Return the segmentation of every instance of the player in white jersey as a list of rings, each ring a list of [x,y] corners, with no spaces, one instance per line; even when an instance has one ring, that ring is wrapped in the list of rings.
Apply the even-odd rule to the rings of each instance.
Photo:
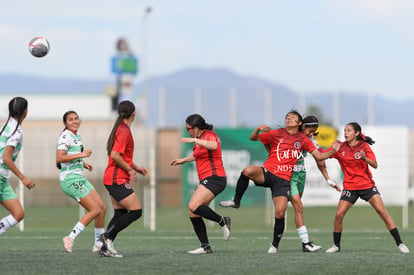
[[[27,115],[27,108],[28,104],[27,100],[21,97],[14,97],[9,103],[9,115],[7,120],[0,130],[0,203],[11,213],[0,220],[0,236],[23,219],[25,214],[22,206],[8,181],[10,175],[10,171],[14,173],[28,189],[32,189],[35,185],[33,181],[26,177],[17,167],[14,162],[16,159],[22,147],[23,136],[23,132],[21,128],[21,124]]]
[[[84,169],[92,170],[93,166],[83,161],[83,158],[89,157],[93,152],[90,150],[85,150],[78,130],[80,125],[79,117],[75,111],[68,111],[63,116],[63,120],[65,127],[58,140],[56,159],[57,167],[61,170],[59,179],[61,187],[65,194],[76,200],[79,204],[88,211],[75,225],[69,235],[63,238],[64,247],[67,252],[72,252],[73,243],[76,238],[92,220],[95,220],[95,231],[94,229],[95,242],[92,251],[95,252],[99,251],[103,243],[99,240],[99,236],[104,232],[105,213],[106,209],[99,195],[92,184],[84,177]]]
[[[307,156],[307,152],[302,152],[301,156],[296,163],[291,179],[291,194],[289,199],[294,209],[295,215],[295,222],[298,234],[302,242],[302,248],[303,252],[313,252],[318,251],[321,247],[310,242],[307,228],[304,223],[303,211],[303,207],[301,199],[304,191],[306,176],[305,157]],[[314,144],[316,148],[320,148],[314,136],[317,135],[317,131],[319,124],[318,120],[314,115],[309,115],[304,118],[300,127],[302,133],[309,137]],[[316,158],[315,160],[320,171],[328,184],[339,192],[341,191],[340,187],[330,179],[326,168],[325,161],[318,161]]]

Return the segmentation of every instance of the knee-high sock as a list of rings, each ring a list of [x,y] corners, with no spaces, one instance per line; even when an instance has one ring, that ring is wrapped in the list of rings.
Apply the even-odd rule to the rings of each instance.
[[[18,223],[16,219],[15,219],[13,215],[10,214],[4,217],[0,220],[0,235],[1,235]]]
[[[298,234],[303,244],[304,243],[308,243],[309,241],[309,237],[306,226],[304,225],[298,228],[297,229]]]
[[[240,202],[244,194],[248,187],[249,183],[249,178],[242,173],[241,174],[237,182],[235,193],[234,201],[236,204],[240,204]]]
[[[402,240],[401,240],[399,232],[397,228],[393,228],[395,229],[391,229],[390,232],[395,241],[397,245],[397,246],[401,244],[402,242]]]
[[[204,246],[208,246],[209,244],[206,228],[205,224],[202,218],[201,217],[198,217],[194,218],[190,218],[191,221],[193,225],[194,230],[200,242],[202,247]]]
[[[340,247],[341,236],[341,232],[333,232],[333,234],[334,244],[338,247]]]
[[[114,209],[114,215],[109,223],[107,227],[107,230],[112,227],[123,214],[128,213],[128,210],[124,209]],[[112,240],[114,240],[116,237],[117,233],[115,234],[113,234],[113,236]]]
[[[209,207],[205,205],[200,205],[194,212],[194,213],[201,216],[202,217],[215,222],[219,223],[222,219],[223,218],[219,215]]]
[[[279,219],[277,218],[275,218],[274,231],[274,233],[272,245],[277,248],[278,248],[278,246],[283,234],[285,225],[285,219],[284,217]]]
[[[69,235],[72,239],[76,239],[77,236],[84,231],[85,227],[85,225],[84,225],[79,221],[73,228]]]
[[[114,222],[112,226],[107,229],[106,235],[109,239],[113,240],[114,236],[115,236],[121,231],[127,227],[134,221],[140,218],[142,214],[142,209],[138,209],[140,210],[132,210],[120,216],[116,222]]]

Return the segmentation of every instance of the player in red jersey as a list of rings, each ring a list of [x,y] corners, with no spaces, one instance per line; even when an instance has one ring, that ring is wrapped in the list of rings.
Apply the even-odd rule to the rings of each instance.
[[[344,174],[343,189],[338,205],[334,221],[334,230],[333,235],[334,245],[325,252],[329,253],[340,252],[340,243],[343,226],[343,219],[346,213],[359,198],[369,202],[374,208],[387,227],[395,241],[400,251],[404,253],[409,253],[409,250],[401,240],[399,233],[394,221],[387,211],[385,207],[379,192],[372,177],[369,167],[370,166],[376,169],[378,165],[374,153],[369,145],[375,144],[371,137],[363,136],[361,126],[356,122],[351,122],[346,125],[344,131],[345,142],[341,144],[339,150],[331,157],[338,160]]]
[[[213,253],[209,243],[206,228],[203,218],[213,221],[219,224],[224,235],[224,240],[230,239],[230,225],[231,221],[230,217],[224,217],[219,215],[209,207],[210,202],[226,188],[226,175],[223,165],[220,141],[213,129],[213,125],[207,124],[202,116],[198,114],[193,114],[186,118],[186,128],[191,138],[180,138],[179,143],[194,143],[193,154],[184,158],[172,160],[170,164],[174,166],[189,162],[196,161],[197,172],[200,183],[192,196],[188,206],[190,219],[193,225],[194,230],[202,246],[187,253],[194,254],[198,254]]]
[[[130,127],[135,118],[136,113],[134,104],[129,101],[121,101],[118,106],[118,116],[107,142],[108,164],[104,174],[103,182],[106,188],[109,193],[114,210],[114,215],[108,225],[105,233],[99,237],[104,244],[100,251],[100,256],[115,257],[121,257],[113,247],[113,243],[118,233],[127,227],[134,221],[140,218],[142,214],[142,207],[129,182],[137,182],[137,173],[144,175],[148,174],[146,169],[137,165],[133,162],[134,142],[131,132]]]
[[[338,148],[337,142],[331,151],[323,152],[319,152],[311,140],[305,135],[299,131],[299,127],[302,123],[302,117],[297,111],[290,111],[285,118],[285,128],[280,128],[272,131],[269,126],[265,125],[258,126],[251,135],[250,139],[254,141],[260,141],[271,148],[268,158],[262,167],[258,166],[247,166],[242,172],[238,180],[235,192],[235,196],[233,200],[219,202],[221,206],[239,208],[241,199],[249,184],[249,180],[253,180],[256,186],[266,187],[271,189],[275,210],[275,217],[273,241],[267,253],[277,253],[277,249],[283,233],[285,224],[285,214],[288,200],[291,191],[290,182],[293,170],[297,161],[301,156],[303,151],[308,151],[318,160],[323,160],[329,158]]]

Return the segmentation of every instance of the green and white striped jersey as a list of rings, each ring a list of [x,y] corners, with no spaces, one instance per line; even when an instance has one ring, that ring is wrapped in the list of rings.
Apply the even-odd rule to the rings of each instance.
[[[82,153],[84,148],[79,132],[75,134],[66,128],[61,134],[58,140],[57,150],[62,150],[66,151],[67,155],[72,155]],[[61,163],[61,170],[59,180],[63,181],[68,174],[75,173],[80,175],[84,175],[83,159],[79,158],[70,162]]]
[[[20,125],[17,127],[17,122],[14,118],[9,118],[6,124],[6,126],[0,137],[0,175],[6,178],[10,177],[10,168],[3,163],[3,157],[6,147],[6,146],[10,146],[15,147],[12,156],[12,160],[15,161],[22,147],[23,137],[23,132]],[[17,129],[15,132],[16,125]],[[0,128],[1,129],[4,127]]]

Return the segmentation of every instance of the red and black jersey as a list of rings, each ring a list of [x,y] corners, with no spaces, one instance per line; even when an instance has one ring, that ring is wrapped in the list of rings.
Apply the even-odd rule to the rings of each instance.
[[[128,125],[123,122],[121,122],[116,131],[114,139],[114,145],[112,150],[120,153],[123,159],[128,165],[132,167],[133,163],[134,142],[132,134],[130,129]],[[117,166],[115,162],[108,155],[108,165],[105,171],[103,181],[105,185],[108,185],[128,183],[130,181],[130,177],[127,171]]]
[[[222,160],[222,154],[220,141],[217,135],[211,130],[204,130],[199,138],[200,139],[206,141],[211,141],[217,143],[217,150],[209,150],[202,146],[195,143],[193,149],[193,155],[195,159],[197,170],[198,176],[200,181],[207,177],[213,176],[214,175],[222,177],[226,176]]]
[[[355,145],[351,147],[347,142],[343,142],[340,147],[340,149],[331,157],[338,160],[344,174],[343,187],[348,190],[362,190],[372,188],[375,184],[367,162],[361,158],[360,150],[364,150],[367,158],[371,159],[376,161],[376,157],[370,146],[366,142],[360,141]]]
[[[264,144],[269,144],[271,148],[268,159],[266,161],[263,166],[265,168],[270,172],[279,177],[290,181],[291,176],[295,165],[297,161],[302,155],[302,151],[306,151],[311,152],[317,149],[311,140],[307,136],[300,132],[291,135],[285,128],[279,128],[281,129],[271,130],[268,132],[264,132],[259,135],[260,141]]]

